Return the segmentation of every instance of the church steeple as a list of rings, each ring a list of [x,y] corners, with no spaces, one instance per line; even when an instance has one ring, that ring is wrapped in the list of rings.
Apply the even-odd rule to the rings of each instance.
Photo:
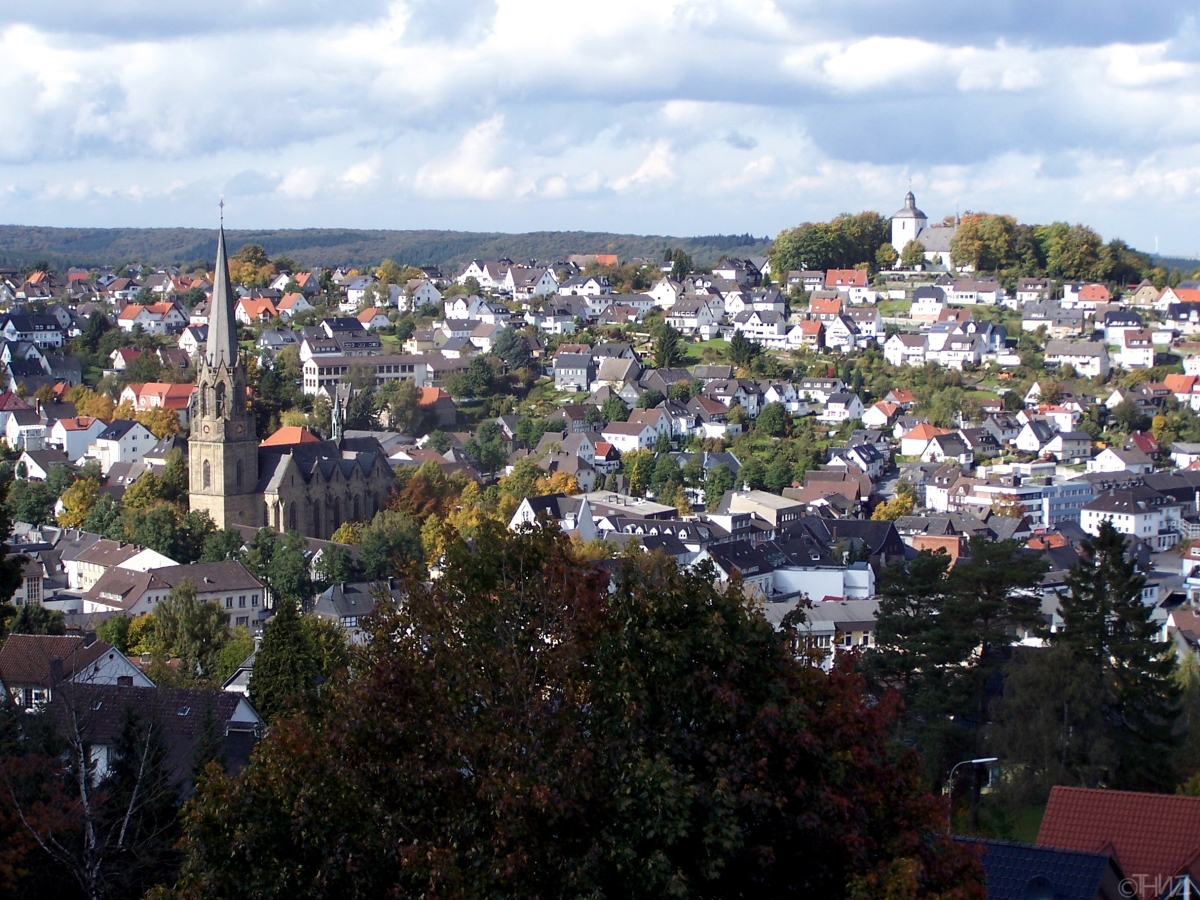
[[[262,495],[257,493],[258,471],[258,449],[254,417],[249,408],[246,371],[239,358],[236,325],[233,313],[233,296],[222,224],[218,237],[215,278],[210,312],[207,346],[198,366],[195,407],[189,433],[189,504],[191,509],[206,511],[220,529],[234,525],[260,526],[265,523]]]
[[[205,359],[208,365],[214,367],[222,365],[233,367],[237,361],[237,337],[233,306],[233,293],[229,272],[223,223],[219,231],[212,300],[210,308],[208,338]]]

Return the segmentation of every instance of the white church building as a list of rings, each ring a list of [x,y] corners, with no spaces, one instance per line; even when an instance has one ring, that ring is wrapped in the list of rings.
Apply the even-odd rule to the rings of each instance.
[[[891,217],[891,225],[892,233],[891,242],[897,253],[901,253],[909,242],[916,240],[923,246],[926,265],[951,269],[951,242],[957,230],[957,224],[941,224],[930,226],[927,215],[917,208],[914,195],[910,190],[905,196],[904,207]]]

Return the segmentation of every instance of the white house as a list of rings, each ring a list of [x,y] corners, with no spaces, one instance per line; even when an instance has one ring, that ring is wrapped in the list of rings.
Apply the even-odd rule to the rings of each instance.
[[[1121,347],[1119,357],[1119,364],[1126,369],[1149,368],[1154,367],[1155,349],[1152,332],[1148,329],[1125,329],[1121,335]]]
[[[1097,342],[1086,341],[1052,340],[1047,343],[1044,360],[1047,367],[1071,365],[1078,374],[1088,377],[1106,377],[1110,370],[1110,359],[1105,345]]]
[[[833,424],[837,424],[861,418],[865,411],[863,404],[856,394],[849,392],[839,392],[829,397],[824,409],[817,417],[818,421]]]
[[[1118,532],[1139,538],[1156,552],[1167,550],[1179,541],[1183,502],[1141,486],[1123,490],[1113,490],[1096,497],[1081,507],[1081,527],[1087,534],[1098,535],[1101,522],[1108,520]]]
[[[1087,462],[1087,472],[1147,474],[1153,471],[1153,460],[1139,449],[1133,449],[1127,450],[1109,446]]]
[[[107,474],[114,463],[121,462],[138,462],[156,444],[156,438],[140,423],[130,420],[115,420],[99,435],[89,447],[85,456],[99,460],[103,474]]]
[[[924,365],[926,361],[927,341],[925,335],[896,333],[890,336],[884,343],[883,353],[887,362],[894,366],[906,365],[919,367]]]
[[[634,422],[610,422],[601,432],[602,439],[609,443],[621,453],[653,448],[659,432],[653,425]]]
[[[63,450],[72,464],[84,456],[92,442],[108,427],[102,419],[88,416],[77,416],[55,420],[50,427],[46,442],[48,446]]]
[[[0,677],[15,705],[28,709],[40,708],[51,701],[55,685],[63,682],[98,685],[127,685],[153,688],[154,684],[116,648],[91,636],[67,635],[36,635],[14,634],[8,636],[0,650]]]

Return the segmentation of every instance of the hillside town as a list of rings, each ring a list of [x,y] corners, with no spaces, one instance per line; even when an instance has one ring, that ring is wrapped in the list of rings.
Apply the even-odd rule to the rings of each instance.
[[[304,267],[253,245],[227,250],[223,229],[215,240],[215,266],[4,271],[0,275],[0,429],[15,586],[0,662],[0,681],[12,702],[32,712],[70,701],[118,707],[129,698],[166,709],[176,769],[190,773],[205,758],[204,731],[182,710],[208,710],[231,772],[245,765],[274,702],[253,683],[276,618],[359,647],[370,640],[373,612],[442,577],[454,542],[476,540],[492,523],[519,535],[541,527],[559,530],[584,557],[615,568],[621,558],[664,559],[742,596],[778,628],[795,628],[824,672],[876,650],[881,610],[904,563],[934,557],[950,575],[979,563],[985,545],[1006,546],[1032,567],[1036,616],[1009,629],[1013,645],[1042,649],[1069,625],[1062,604],[1083,564],[1114,530],[1152,627],[1145,642],[1194,662],[1200,646],[1200,347],[1200,284],[1178,275],[1129,283],[1002,275],[962,263],[955,216],[933,225],[909,192],[875,260],[849,268],[775,270],[782,254],[697,265],[678,250],[657,261],[582,253],[561,261],[470,260],[456,267],[413,267],[387,259],[371,269]],[[220,610],[202,647],[177,623],[172,644],[161,623],[200,607]],[[101,776],[121,737],[114,717],[88,738]],[[1102,803],[1055,793],[1043,830],[1060,826],[1069,804]]]

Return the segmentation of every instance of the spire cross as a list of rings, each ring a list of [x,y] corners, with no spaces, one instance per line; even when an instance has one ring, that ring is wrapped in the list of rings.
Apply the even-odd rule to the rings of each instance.
[[[220,216],[220,222],[223,227],[223,211],[225,206],[223,196],[219,200]]]

